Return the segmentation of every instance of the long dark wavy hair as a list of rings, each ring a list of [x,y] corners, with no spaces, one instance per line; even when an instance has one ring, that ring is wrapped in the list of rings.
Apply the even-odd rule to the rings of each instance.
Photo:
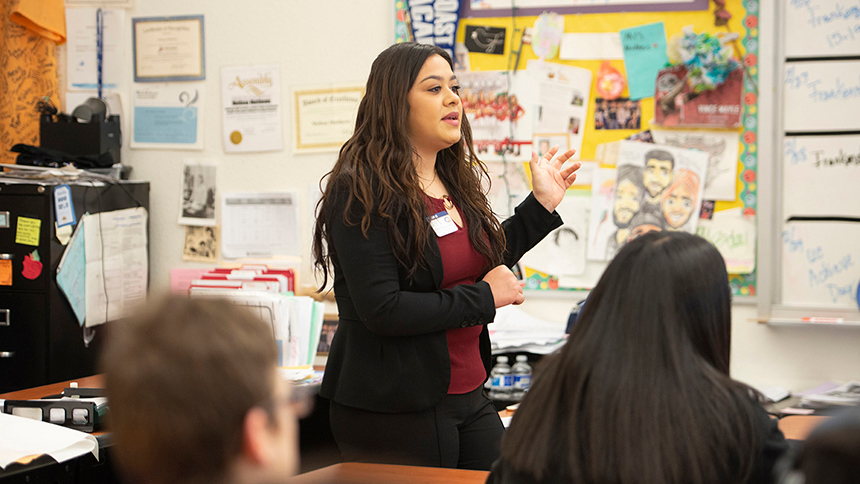
[[[755,401],[761,401],[760,394],[729,377],[731,334],[731,297],[724,260],[715,247],[701,237],[681,232],[651,232],[628,243],[615,256],[588,299],[565,345],[539,368],[533,386],[521,404],[502,443],[502,455],[515,471],[530,474],[540,481],[556,479],[567,482],[660,484],[675,483],[736,483],[748,480],[762,445]]]
[[[419,268],[428,266],[424,252],[429,236],[428,206],[420,186],[413,158],[417,152],[410,142],[407,131],[409,112],[408,94],[426,60],[433,55],[439,55],[453,67],[452,58],[443,50],[435,46],[408,42],[393,45],[381,53],[373,63],[367,83],[365,96],[360,103],[353,135],[342,147],[333,169],[323,177],[322,183],[329,178],[318,206],[312,248],[315,269],[323,273],[322,288],[326,285],[334,253],[329,222],[332,217],[342,217],[347,225],[359,225],[366,236],[374,219],[383,223],[387,231],[389,243],[399,264],[406,269],[406,274],[410,279]],[[488,260],[489,268],[501,264],[505,243],[504,233],[490,207],[481,180],[489,180],[486,169],[473,150],[471,129],[465,115],[461,119],[461,136],[460,141],[436,154],[436,171],[467,223],[469,238],[475,250]]]

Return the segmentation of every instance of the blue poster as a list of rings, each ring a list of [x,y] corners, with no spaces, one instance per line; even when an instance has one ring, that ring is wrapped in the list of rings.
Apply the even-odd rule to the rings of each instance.
[[[459,16],[460,0],[409,0],[409,11],[412,23],[412,28],[414,40],[419,43],[435,45],[445,50],[455,60],[454,47]]]
[[[663,22],[658,22],[619,30],[622,45],[630,99],[635,100],[655,96],[655,84],[658,72],[668,64],[665,27]]]

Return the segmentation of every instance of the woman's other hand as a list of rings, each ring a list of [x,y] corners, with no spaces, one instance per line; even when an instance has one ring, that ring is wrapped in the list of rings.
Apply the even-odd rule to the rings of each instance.
[[[558,144],[549,149],[541,158],[534,151],[530,163],[532,178],[533,192],[537,201],[546,208],[549,212],[553,212],[563,199],[565,192],[573,183],[576,178],[575,172],[580,168],[581,163],[576,162],[562,168],[565,163],[572,157],[577,150],[571,149],[560,155],[555,160],[551,160],[559,149]]]
[[[504,265],[500,265],[490,270],[482,279],[490,285],[494,300],[495,307],[498,308],[513,304],[518,305],[524,301],[524,297],[522,287],[510,269]]]

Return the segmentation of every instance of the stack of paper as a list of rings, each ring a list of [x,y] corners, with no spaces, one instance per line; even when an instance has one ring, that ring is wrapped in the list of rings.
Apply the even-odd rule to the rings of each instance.
[[[48,454],[58,462],[63,462],[90,452],[98,459],[99,455],[99,448],[95,436],[68,428],[37,420],[7,414],[0,412],[0,469],[4,469],[9,464],[26,457]]]
[[[804,403],[824,405],[846,405],[851,406],[860,404],[860,382],[852,381],[839,386],[831,390],[819,393],[808,394],[803,396],[802,401]]]
[[[238,289],[226,289],[208,288],[204,291],[195,291],[192,286],[191,297],[217,297],[226,298],[238,304],[249,308],[262,319],[271,324],[278,351],[278,366],[294,367],[312,365],[317,353],[324,316],[324,304],[316,301],[309,297],[300,297],[272,292]]]
[[[488,326],[491,338],[492,352],[497,353],[522,351],[537,354],[548,354],[561,347],[567,339],[564,333],[565,325],[557,323],[548,322],[532,316],[516,307],[508,306],[497,309],[495,321]]]

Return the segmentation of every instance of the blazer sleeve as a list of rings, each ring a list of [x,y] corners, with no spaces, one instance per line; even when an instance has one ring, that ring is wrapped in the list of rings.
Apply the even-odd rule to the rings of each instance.
[[[533,247],[552,231],[563,224],[561,217],[557,212],[550,212],[536,200],[534,194],[530,193],[528,197],[519,205],[515,209],[515,213],[502,223],[506,238],[506,251],[504,255],[504,263],[510,267],[517,263],[525,253]]]
[[[482,281],[469,285],[460,285],[444,290],[428,287],[428,291],[404,290],[397,261],[389,245],[386,230],[380,222],[372,223],[366,237],[358,225],[346,225],[340,216],[329,217],[336,263],[346,282],[350,301],[359,318],[370,331],[381,336],[409,336],[429,333],[452,328],[474,326],[491,322],[495,315],[494,299],[489,284]]]

